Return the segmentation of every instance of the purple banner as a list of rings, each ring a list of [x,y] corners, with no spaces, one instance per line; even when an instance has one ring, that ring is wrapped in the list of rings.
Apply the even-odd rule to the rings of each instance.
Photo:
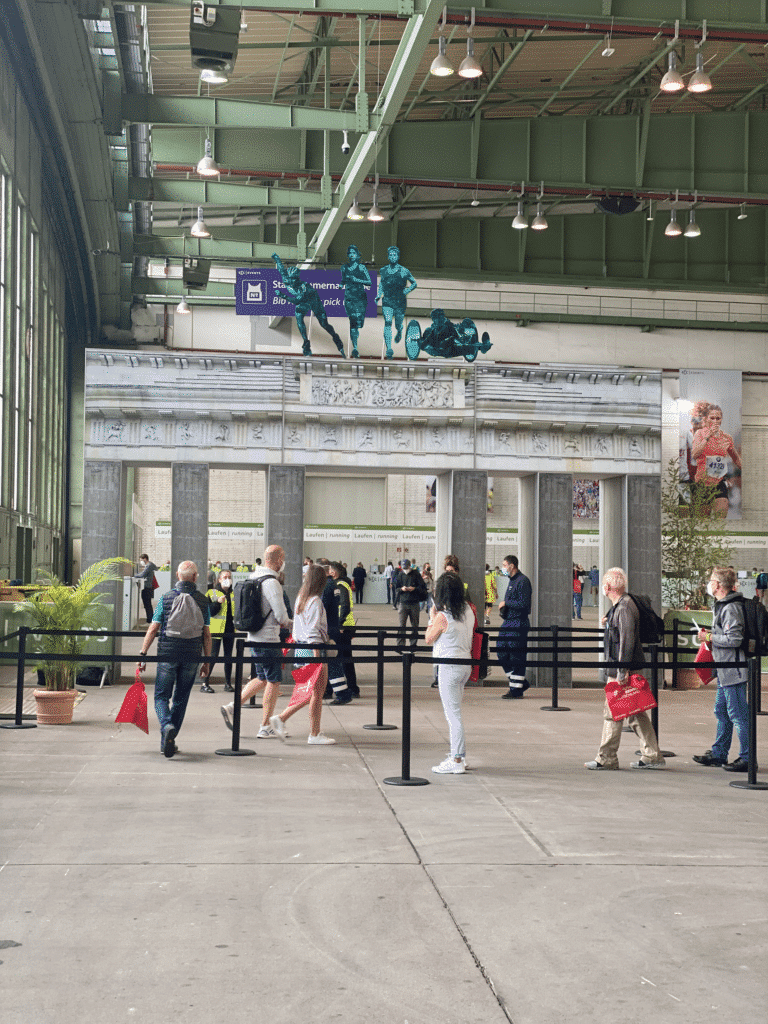
[[[275,286],[283,282],[277,269],[247,269],[237,268],[236,273],[235,289],[236,309],[237,315],[280,316],[292,316],[295,308],[284,289]],[[344,290],[340,284],[341,270],[320,270],[300,270],[301,279],[315,289],[329,318],[348,318],[344,305]],[[375,300],[377,284],[377,274],[371,270],[370,275],[372,283],[367,295],[366,317],[376,317],[377,311]]]

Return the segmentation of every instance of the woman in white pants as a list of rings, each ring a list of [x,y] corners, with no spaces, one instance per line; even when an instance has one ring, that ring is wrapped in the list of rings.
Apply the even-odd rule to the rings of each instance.
[[[446,572],[436,582],[433,606],[430,610],[430,617],[425,639],[427,644],[433,644],[433,654],[440,658],[470,658],[474,626],[474,615],[465,598],[465,589],[462,580],[454,572]],[[461,715],[461,704],[465,685],[470,676],[472,666],[468,664],[438,664],[438,687],[449,729],[451,752],[445,760],[431,769],[439,774],[464,774],[466,770],[464,730]]]

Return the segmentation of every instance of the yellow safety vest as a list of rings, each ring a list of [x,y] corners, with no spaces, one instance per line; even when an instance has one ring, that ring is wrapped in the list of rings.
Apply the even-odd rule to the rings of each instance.
[[[341,628],[355,626],[355,621],[353,613],[353,608],[354,604],[353,599],[353,594],[350,586],[348,582],[344,580],[338,579],[336,583],[346,588],[349,595],[350,605],[350,609],[349,613],[343,622],[340,623]]]
[[[210,620],[210,631],[212,636],[224,635],[227,615],[227,603],[229,603],[234,617],[234,595],[231,590],[227,596],[227,601],[220,605],[220,612],[216,614],[212,614]],[[216,600],[220,597],[222,592],[212,587],[206,593],[206,597],[212,601]]]

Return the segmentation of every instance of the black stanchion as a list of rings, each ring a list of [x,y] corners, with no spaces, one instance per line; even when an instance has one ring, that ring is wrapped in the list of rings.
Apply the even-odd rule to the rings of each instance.
[[[678,676],[678,647],[679,621],[675,617],[673,621],[672,652],[672,688],[677,688]]]
[[[423,786],[429,784],[428,780],[420,778],[411,778],[410,772],[411,678],[411,668],[413,655],[410,650],[405,650],[402,655],[403,659],[403,695],[402,718],[402,755],[401,776],[387,778],[383,780],[386,784],[398,786]]]
[[[383,723],[383,699],[384,677],[384,646],[385,632],[380,629],[377,634],[378,649],[377,654],[378,658],[377,665],[376,723],[372,724],[364,725],[363,728],[369,730],[392,730],[397,728],[396,726]]]
[[[215,753],[222,756],[244,756],[255,755],[255,750],[247,749],[240,749],[239,742],[240,737],[241,703],[243,672],[243,657],[245,642],[241,637],[236,642],[235,687],[232,729],[232,743],[231,748],[217,749]]]
[[[28,627],[22,626],[18,632],[18,651],[15,717],[13,722],[0,724],[0,728],[11,729],[30,729],[38,727],[36,723],[22,721],[24,677],[27,635],[30,631]]]
[[[757,749],[756,711],[757,695],[761,680],[760,659],[755,657],[750,660],[748,680],[749,726],[749,748],[748,771],[746,780],[735,780],[730,783],[730,787],[751,790],[768,790],[768,783],[757,782]]]
[[[756,658],[757,666],[757,681],[755,707],[755,714],[758,716],[764,716],[768,715],[768,711],[763,711],[761,707],[762,675],[762,656],[767,652],[761,651]]]
[[[659,737],[658,710],[659,676],[659,659],[658,661],[659,649],[657,644],[650,647],[651,655],[651,670],[650,689],[656,703],[656,705],[651,712],[651,722],[658,741]],[[676,753],[661,749],[661,753],[664,758],[674,757]],[[638,750],[636,754],[641,755],[642,751]]]
[[[552,639],[552,701],[551,705],[541,707],[541,710],[558,711],[570,711],[569,707],[559,706],[558,701],[559,680],[558,675],[559,645],[558,637],[559,625],[551,625]]]

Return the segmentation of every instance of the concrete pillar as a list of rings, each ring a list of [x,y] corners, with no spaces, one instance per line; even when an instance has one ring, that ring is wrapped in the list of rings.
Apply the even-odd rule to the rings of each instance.
[[[198,567],[197,588],[204,592],[207,588],[208,559],[209,469],[208,464],[184,463],[173,463],[171,467],[171,585],[175,584],[175,572],[180,562],[191,559]]]
[[[268,467],[266,481],[265,547],[278,543],[285,550],[285,588],[293,602],[301,586],[303,554],[305,485],[305,467],[276,465]]]
[[[486,555],[486,535],[488,478],[487,473],[478,471],[453,471],[438,477],[437,498],[437,534],[435,572],[436,577],[441,574],[443,560],[448,553],[458,556],[463,581],[468,584],[470,595],[481,616],[484,597],[484,574]]]
[[[627,525],[625,511],[625,477],[614,477],[600,480],[599,523],[599,569],[601,578],[608,568],[619,566],[626,570],[627,545]],[[602,607],[605,603],[601,596],[600,601]]]
[[[537,476],[531,475],[519,479],[518,504],[518,554],[520,571],[531,580],[533,591],[531,621],[532,625],[538,625],[538,589],[537,585],[538,557],[536,516]],[[499,600],[504,596],[500,593]]]
[[[534,591],[537,595],[538,621],[539,626],[557,625],[570,627],[572,623],[572,533],[573,483],[571,474],[551,474],[539,473],[537,480],[537,499],[536,518],[538,559]],[[571,686],[571,669],[559,668],[559,686]],[[551,681],[551,669],[541,668],[538,675],[538,685],[548,685]],[[521,562],[521,571],[526,571]]]
[[[644,594],[650,597],[655,610],[661,615],[661,476],[647,476],[629,475],[626,479],[626,518],[628,538],[632,538],[627,550],[626,567],[630,589],[633,593]]]
[[[107,558],[130,554],[124,550],[125,539],[124,529],[125,475],[123,461],[85,459],[84,465],[83,488],[83,516],[81,562],[81,572],[95,563]]]
[[[443,562],[447,554],[452,553],[452,536],[451,532],[452,512],[452,475],[450,472],[437,475],[436,480],[436,503],[435,526],[436,531],[435,546],[435,558],[433,566],[433,573],[436,579],[442,571]]]

